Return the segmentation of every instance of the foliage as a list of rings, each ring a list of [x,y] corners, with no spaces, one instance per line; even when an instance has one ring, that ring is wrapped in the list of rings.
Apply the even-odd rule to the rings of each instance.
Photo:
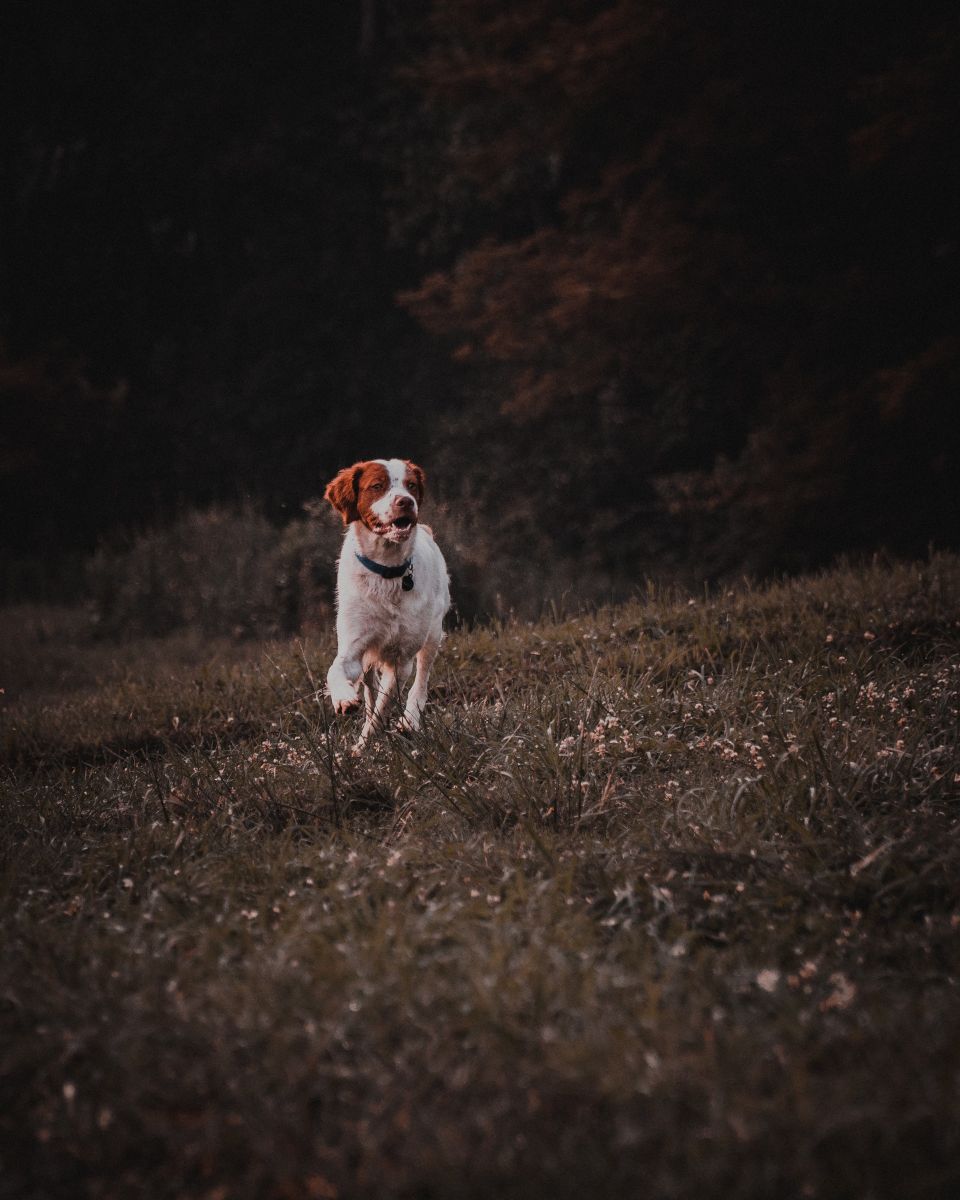
[[[336,565],[342,543],[342,525],[323,500],[314,499],[304,504],[308,514],[278,527],[252,506],[234,510],[222,506],[185,512],[171,524],[148,529],[134,537],[105,544],[83,562],[82,596],[88,612],[88,635],[99,640],[164,635],[176,630],[200,630],[207,635],[240,638],[313,631],[329,621],[334,608]],[[443,550],[452,579],[456,605],[453,619],[472,620],[493,615],[537,615],[548,603],[595,602],[611,593],[614,581],[602,574],[589,585],[576,585],[563,561],[552,567],[539,556],[548,554],[549,544],[542,540],[519,553],[506,531],[482,525],[477,514],[433,500],[426,515]]]
[[[431,194],[408,187],[396,202],[416,228],[475,193],[472,222],[449,237],[443,267],[400,298],[431,332],[447,339],[455,358],[502,387],[501,411],[545,436],[544,470],[561,462],[549,442],[554,426],[567,430],[567,466],[580,510],[605,510],[628,558],[644,561],[637,525],[651,525],[662,546],[681,541],[706,575],[731,567],[797,566],[815,556],[870,544],[917,552],[916,533],[950,542],[960,511],[951,464],[960,449],[956,403],[960,358],[951,261],[960,243],[953,131],[960,25],[939,5],[907,24],[849,4],[833,11],[825,25],[804,9],[785,12],[750,3],[717,13],[710,5],[521,3],[506,14],[480,0],[434,5],[432,43],[406,73],[428,115],[421,136]],[[633,496],[609,489],[610,475],[632,479]]]
[[[700,598],[652,589],[642,602],[534,623],[508,622],[454,632],[443,647],[426,731],[413,741],[391,734],[360,760],[349,757],[350,732],[315,702],[333,635],[305,644],[278,643],[251,658],[250,646],[170,643],[128,643],[108,666],[102,645],[77,645],[76,684],[96,661],[99,679],[60,696],[43,681],[45,654],[64,652],[62,639],[23,649],[35,665],[33,689],[8,695],[4,723],[0,1083],[0,1130],[8,1191],[26,1196],[126,1194],[274,1197],[638,1194],[718,1197],[950,1195],[960,1177],[960,1146],[949,1114],[958,1082],[957,970],[960,653],[960,561],[939,556],[916,566],[848,568],[763,589],[744,586]]]
[[[288,518],[346,461],[384,452],[424,457],[415,399],[429,378],[430,352],[392,302],[406,278],[400,253],[386,246],[380,199],[381,174],[371,161],[365,129],[390,47],[388,21],[370,57],[358,57],[359,9],[352,5],[317,6],[309,13],[268,13],[257,6],[173,6],[150,0],[121,12],[102,0],[54,3],[9,13],[0,160],[5,220],[0,332],[6,342],[0,402],[12,431],[23,429],[32,459],[7,452],[0,461],[3,547],[23,556],[92,549],[98,539],[171,519],[183,507],[256,502],[274,519]],[[62,386],[56,406],[45,402],[44,362],[57,382],[60,360],[111,404],[75,403],[76,386]],[[30,372],[41,377],[27,387],[9,387],[10,378]],[[397,436],[398,413],[403,419],[402,445],[384,446]]]
[[[208,634],[242,636],[294,631],[331,613],[333,565],[341,540],[331,525],[300,519],[279,532],[263,515],[251,510],[236,512],[214,508],[186,513],[174,524],[141,534],[123,549],[102,548],[88,561],[85,580],[95,629],[101,636],[162,635],[189,625]]]
[[[50,591],[35,560],[90,552],[102,537],[172,521],[184,508],[254,503],[279,525],[347,461],[393,452],[419,460],[451,504],[470,500],[497,532],[497,558],[519,564],[524,554],[600,581],[665,570],[702,578],[803,568],[878,546],[909,557],[956,543],[960,520],[956,256],[960,245],[956,122],[960,28],[955,7],[936,0],[906,13],[863,3],[783,9],[759,3],[515,0],[507,10],[486,0],[318,5],[307,14],[275,13],[256,3],[181,6],[51,2],[10,12],[0,148],[4,222],[0,404],[11,433],[0,467],[3,548],[19,560],[6,589]]]

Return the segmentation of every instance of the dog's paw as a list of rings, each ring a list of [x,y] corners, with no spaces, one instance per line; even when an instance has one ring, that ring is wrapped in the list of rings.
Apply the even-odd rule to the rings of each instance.
[[[361,701],[358,693],[348,686],[328,687],[328,695],[335,713],[339,715],[346,715],[359,709]]]

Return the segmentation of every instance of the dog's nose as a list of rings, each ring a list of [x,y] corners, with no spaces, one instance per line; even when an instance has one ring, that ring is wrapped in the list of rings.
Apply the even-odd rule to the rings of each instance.
[[[395,498],[394,503],[397,508],[401,510],[412,510],[415,504],[414,499],[408,495],[400,495]]]

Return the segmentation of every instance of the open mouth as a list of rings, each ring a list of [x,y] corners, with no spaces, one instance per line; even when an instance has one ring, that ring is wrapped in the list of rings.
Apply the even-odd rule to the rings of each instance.
[[[376,530],[380,535],[390,541],[397,542],[406,541],[411,535],[417,523],[417,517],[405,514],[395,518],[388,523],[379,524]]]

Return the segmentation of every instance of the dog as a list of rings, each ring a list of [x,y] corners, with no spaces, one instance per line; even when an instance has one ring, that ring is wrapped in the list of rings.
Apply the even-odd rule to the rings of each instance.
[[[418,521],[426,479],[422,468],[407,460],[394,458],[362,461],[340,471],[327,486],[323,494],[343,519],[346,531],[337,569],[337,654],[327,673],[327,693],[338,715],[358,709],[361,685],[365,704],[365,723],[353,751],[360,754],[373,734],[384,729],[389,710],[416,666],[416,675],[408,694],[400,727],[407,731],[418,731],[427,697],[429,676],[442,641],[444,617],[450,606],[449,580],[445,560],[429,528]]]

